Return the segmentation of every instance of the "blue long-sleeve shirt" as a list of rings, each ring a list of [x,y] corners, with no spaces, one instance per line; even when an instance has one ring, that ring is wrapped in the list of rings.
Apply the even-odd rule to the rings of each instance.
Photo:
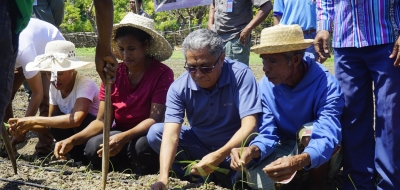
[[[284,84],[275,86],[264,76],[259,83],[263,113],[260,119],[259,134],[249,145],[257,145],[261,152],[261,157],[256,160],[260,161],[272,153],[279,141],[284,141],[287,139],[297,139],[296,135],[299,129],[307,122],[313,122],[313,129],[310,142],[304,151],[310,155],[311,161],[311,165],[307,166],[307,169],[317,167],[329,160],[334,150],[340,142],[342,137],[340,119],[344,105],[344,98],[338,82],[321,64],[317,63],[312,59],[305,57],[304,60],[308,66],[307,73],[297,86],[291,88]]]

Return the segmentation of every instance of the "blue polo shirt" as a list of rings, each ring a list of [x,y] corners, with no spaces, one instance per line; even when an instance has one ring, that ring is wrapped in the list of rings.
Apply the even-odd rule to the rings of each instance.
[[[242,63],[227,59],[223,63],[222,71],[215,88],[211,91],[202,88],[197,85],[188,72],[186,72],[173,82],[168,91],[167,96],[165,119],[165,123],[183,123],[183,119],[186,113],[188,121],[193,131],[201,142],[207,147],[214,149],[218,149],[227,143],[238,129],[241,127],[241,119],[246,116],[259,113],[262,111],[258,87],[255,77],[249,67]]]
[[[342,91],[336,78],[329,73],[323,66],[311,58],[305,57],[304,61],[308,66],[307,74],[303,78],[293,89],[284,84],[276,85],[268,81],[267,77],[263,77],[260,82],[261,99],[263,108],[263,112],[262,116],[259,120],[260,124],[259,132],[260,134],[249,144],[259,146],[261,153],[261,157],[260,161],[270,155],[275,149],[279,141],[284,141],[287,139],[297,140],[296,134],[305,123],[313,122],[313,128],[309,144],[303,151],[309,153],[311,160],[311,165],[307,168],[314,168],[319,166],[329,160],[333,152],[340,142],[342,137],[340,119],[345,102]]]
[[[316,29],[316,4],[315,0],[274,0],[273,12],[274,16],[282,16],[280,23],[287,25],[296,24],[300,25],[303,30]]]

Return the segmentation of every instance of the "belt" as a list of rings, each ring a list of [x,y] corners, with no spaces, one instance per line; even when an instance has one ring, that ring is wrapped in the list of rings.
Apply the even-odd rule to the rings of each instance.
[[[304,30],[303,33],[305,35],[311,34],[316,32],[316,29],[310,29],[308,30]]]

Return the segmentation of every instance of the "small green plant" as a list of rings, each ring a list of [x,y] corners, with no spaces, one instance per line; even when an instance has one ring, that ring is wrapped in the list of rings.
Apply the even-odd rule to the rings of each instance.
[[[357,190],[357,189],[350,175],[351,174],[348,174],[348,178],[349,178],[355,190]]]

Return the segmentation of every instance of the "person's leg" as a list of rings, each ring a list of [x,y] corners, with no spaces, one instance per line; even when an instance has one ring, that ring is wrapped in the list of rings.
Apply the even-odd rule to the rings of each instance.
[[[5,0],[0,1],[0,45],[1,43],[0,54],[1,59],[0,64],[0,106],[0,122],[4,120],[6,107],[10,103],[12,91],[13,82],[16,57],[18,52],[18,42],[19,34],[15,34],[16,14],[16,6],[15,1]]]
[[[80,126],[73,128],[66,129],[54,128],[50,128],[50,131],[52,135],[56,141],[60,141],[70,137],[86,128],[92,121],[96,119],[96,117],[90,114],[87,114]],[[87,159],[85,155],[84,154],[85,144],[81,144],[81,145],[74,146],[70,152],[69,153],[72,159],[76,162],[81,161],[85,164],[88,164]],[[63,115],[65,113],[54,113],[53,116],[59,115]]]
[[[14,117],[13,112],[13,108],[12,103],[14,99],[16,93],[20,87],[26,80],[25,76],[24,76],[22,67],[20,67],[16,69],[16,73],[14,73],[14,80],[13,84],[11,100],[9,104],[6,109],[6,114],[4,118],[4,122],[8,122],[8,118],[9,119]],[[20,135],[11,137],[11,145],[14,146],[20,143],[23,143],[26,139],[26,135],[24,134]]]
[[[63,0],[51,0],[50,3],[50,5],[53,17],[54,23],[54,24],[58,29],[59,27],[63,21],[64,15],[64,4]]]
[[[257,164],[253,161],[252,161],[246,166],[247,170],[243,172],[245,176],[246,175],[248,185],[252,188],[255,189],[275,190],[275,182],[273,181],[264,173],[263,168],[272,162],[284,156],[295,155],[297,151],[297,144],[296,140],[287,140],[284,142],[280,142],[272,153],[258,164]],[[236,184],[236,186],[240,186],[240,184]]]
[[[128,145],[128,156],[132,161],[133,163],[137,164],[138,170],[139,171],[141,175],[156,174],[159,170],[159,155],[151,148],[146,136],[142,136],[137,139],[131,140],[129,144]]]
[[[344,94],[345,100],[345,106],[341,117],[342,131],[343,165],[343,189],[354,189],[355,187],[360,190],[365,189],[375,189],[375,168],[374,164],[375,144],[373,124],[374,120],[373,108],[372,83],[371,73],[363,59],[366,54],[364,51],[365,48],[335,48],[334,52],[335,70],[335,74],[340,84]]]
[[[42,78],[43,94],[43,98],[40,104],[39,109],[39,115],[44,117],[48,117],[49,115],[49,92],[50,82],[48,78],[46,76],[44,72],[43,71],[41,76]],[[51,147],[54,141],[54,139],[51,134],[43,134],[39,133],[38,136],[38,142],[35,147],[35,150],[37,154],[47,155],[52,151]]]
[[[13,112],[12,102],[15,96],[15,95],[20,87],[24,81],[26,81],[25,77],[23,73],[22,67],[20,67],[16,69],[16,73],[14,73],[14,77],[12,89],[11,100],[6,109],[5,116],[3,120],[4,122],[8,122],[8,118],[9,119],[14,117]]]
[[[97,151],[100,150],[100,146],[103,142],[103,134],[99,134],[89,139],[85,146],[84,153],[95,169],[101,169],[102,159],[102,158],[98,156]],[[130,161],[127,154],[128,144],[130,143],[127,143],[116,156],[110,157],[110,171],[114,168],[120,168],[120,166],[130,165]],[[110,131],[110,137],[116,134],[121,133],[121,131]]]
[[[177,177],[185,180],[201,182],[203,179],[199,178],[199,176],[194,176],[190,175],[185,177],[185,173],[188,163],[182,164],[177,162],[182,161],[191,161],[200,160],[206,155],[213,151],[206,147],[199,141],[197,136],[193,132],[190,127],[182,126],[177,150],[177,154],[175,158],[175,162],[171,165],[174,172]],[[149,143],[151,147],[155,152],[159,153],[160,151],[162,136],[164,127],[164,123],[157,123],[152,126],[149,131],[147,137]],[[228,158],[217,167],[219,167],[227,169],[231,171],[230,166],[229,158]],[[234,174],[234,172],[230,172],[228,175]]]
[[[246,43],[246,45],[244,45],[239,41],[238,37],[232,39],[226,42],[225,43],[224,48],[225,52],[225,56],[230,59],[239,61],[247,65],[249,65],[249,61],[251,42],[251,36],[249,36],[249,38]]]
[[[400,112],[400,68],[392,66],[395,60],[388,57],[393,49],[394,43],[368,47],[363,50],[363,58],[372,72],[372,77],[374,80],[374,88],[376,107],[375,129],[376,133],[375,158],[375,165],[377,172],[381,175],[382,179],[378,184],[378,189],[398,189],[400,186],[400,162],[400,153],[397,148],[400,143],[400,118],[398,115]]]
[[[51,9],[50,2],[53,0],[37,0],[37,5],[33,6],[33,12],[37,18],[44,21],[53,24],[51,25],[55,25],[55,20],[54,22],[53,14]]]

